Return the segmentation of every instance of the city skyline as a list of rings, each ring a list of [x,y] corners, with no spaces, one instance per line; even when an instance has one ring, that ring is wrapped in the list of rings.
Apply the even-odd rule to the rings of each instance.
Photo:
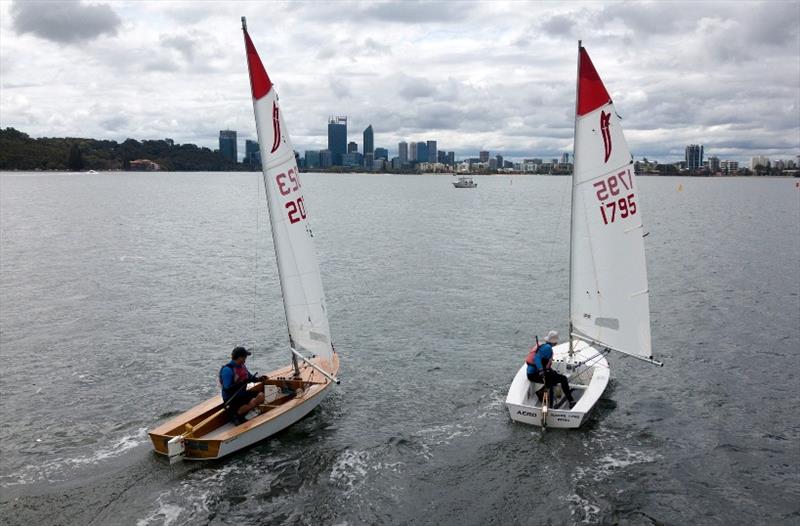
[[[744,162],[755,156],[795,158],[800,144],[800,58],[796,55],[800,23],[798,3],[767,2],[756,4],[687,3],[684,10],[670,4],[624,3],[539,4],[513,3],[425,4],[424,9],[412,3],[352,3],[335,5],[223,3],[90,3],[74,1],[48,5],[49,17],[38,17],[36,3],[0,3],[0,126],[18,128],[33,136],[82,136],[113,139],[171,137],[177,142],[216,147],[219,129],[238,130],[240,142],[255,137],[239,24],[241,14],[256,20],[282,20],[282,24],[256,24],[252,29],[285,109],[289,131],[297,151],[327,148],[326,116],[348,114],[352,131],[375,126],[374,144],[388,147],[392,156],[400,139],[412,143],[434,139],[463,158],[485,149],[511,159],[572,153],[576,45],[580,37],[603,70],[603,78],[625,122],[627,139],[635,156],[676,162],[684,158],[686,144],[704,144],[707,155]]]

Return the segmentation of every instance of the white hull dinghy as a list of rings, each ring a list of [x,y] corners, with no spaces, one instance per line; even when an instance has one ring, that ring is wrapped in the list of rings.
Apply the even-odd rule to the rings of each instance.
[[[454,187],[459,188],[473,188],[477,187],[477,183],[475,183],[471,177],[459,177],[457,181],[453,183]]]
[[[611,351],[631,356],[659,366],[663,365],[653,359],[651,349],[649,294],[646,271],[641,207],[632,158],[624,136],[620,121],[610,97],[585,50],[579,43],[576,101],[570,242],[569,341],[554,348],[553,369],[568,377],[575,404],[571,409],[559,387],[546,389],[541,402],[536,393],[543,385],[529,382],[526,372],[527,365],[523,364],[512,382],[506,401],[511,418],[516,421],[541,427],[576,428],[586,421],[588,415],[602,395],[609,381],[610,371],[606,356]]]
[[[231,423],[221,397],[217,395],[150,431],[150,436],[155,452],[169,456],[171,462],[186,459],[208,460],[222,457],[269,437],[298,421],[318,406],[338,380],[339,358],[332,344],[320,273],[294,153],[278,102],[278,97],[248,34],[245,19],[242,18],[245,43],[268,208],[286,319],[288,327],[291,365],[269,373],[265,382],[250,384],[247,389],[253,392],[264,390],[266,400],[259,408],[259,413],[238,426]]]

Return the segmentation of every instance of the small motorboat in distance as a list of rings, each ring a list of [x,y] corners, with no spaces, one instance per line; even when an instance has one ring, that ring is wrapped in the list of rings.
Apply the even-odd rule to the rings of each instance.
[[[473,181],[472,177],[466,176],[460,176],[456,182],[453,182],[454,187],[459,188],[473,188],[477,187],[477,183]]]

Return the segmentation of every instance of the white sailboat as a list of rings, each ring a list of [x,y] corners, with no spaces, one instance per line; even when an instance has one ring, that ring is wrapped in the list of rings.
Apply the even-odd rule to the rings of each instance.
[[[579,43],[576,101],[570,244],[570,340],[554,347],[553,368],[569,378],[575,405],[570,409],[559,387],[547,392],[541,402],[535,392],[543,386],[529,382],[524,364],[513,379],[506,401],[512,420],[543,427],[576,428],[583,423],[607,386],[610,373],[605,355],[614,350],[660,366],[652,357],[648,289],[644,248],[642,214],[633,162],[613,103],[586,51]]]
[[[270,221],[288,330],[291,365],[269,373],[267,382],[250,384],[246,389],[255,392],[265,389],[266,401],[260,408],[260,414],[238,426],[229,421],[221,396],[217,395],[163,424],[149,432],[155,451],[169,456],[170,460],[219,458],[250,445],[286,428],[312,411],[330,391],[332,385],[338,381],[339,358],[332,345],[322,284],[294,153],[278,102],[277,94],[251,40],[243,17],[242,22]]]

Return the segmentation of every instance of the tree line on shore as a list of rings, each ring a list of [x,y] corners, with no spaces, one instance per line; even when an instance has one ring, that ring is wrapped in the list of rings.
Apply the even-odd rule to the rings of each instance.
[[[10,127],[0,130],[0,170],[70,170],[74,171],[89,170],[128,170],[132,160],[147,159],[156,163],[165,171],[250,171],[250,166],[226,160],[218,151],[192,144],[174,144],[170,139],[138,141],[130,138],[120,143],[112,140],[101,140],[85,138],[32,138],[19,130]]]

